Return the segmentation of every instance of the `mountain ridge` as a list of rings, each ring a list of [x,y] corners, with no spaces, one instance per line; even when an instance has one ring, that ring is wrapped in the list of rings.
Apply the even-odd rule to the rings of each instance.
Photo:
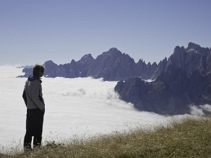
[[[170,64],[183,69],[190,75],[193,72],[200,69],[200,71],[206,71],[211,69],[211,62],[210,48],[204,48],[199,45],[189,41],[187,48],[176,46],[174,49],[174,53],[167,58],[166,57],[158,63],[154,62],[152,63],[150,62],[146,63],[143,59],[139,59],[136,63],[134,59],[127,54],[120,51],[117,48],[113,47],[99,55],[95,58],[90,54],[86,54],[77,61],[76,62],[73,58],[70,63],[62,64],[57,64],[50,60],[46,61],[43,65],[44,65],[46,70],[44,75],[47,77],[66,77],[70,78],[81,77],[85,77],[102,78],[109,81],[116,81],[125,80],[134,77],[138,77],[144,80],[153,79],[153,80],[160,76],[162,72],[167,71],[167,68]],[[32,68],[25,67],[22,71],[26,74],[21,77],[28,77],[32,72]]]
[[[116,48],[111,48],[107,51],[106,51],[99,55],[95,58],[90,54],[86,54],[83,56],[77,61],[73,60],[69,63],[63,64],[59,64],[59,65],[50,60],[47,61],[43,64],[45,68],[45,76],[48,77],[64,77],[71,78],[80,77],[84,77],[103,78],[104,80],[113,81],[118,81],[123,79],[127,79],[133,77],[140,77],[143,79],[149,79],[157,68],[157,64],[155,63],[151,64],[150,62],[146,64],[144,61],[140,60],[136,63],[133,58],[131,58],[128,54],[124,53],[123,53]],[[21,77],[28,77],[32,72],[32,68],[25,67],[22,71],[26,74]]]
[[[196,105],[199,109],[203,105],[207,104],[211,105],[211,65],[210,67],[211,59],[211,49],[207,48],[204,48],[199,45],[193,43],[189,43],[187,48],[176,46],[173,53],[167,60],[166,58],[157,65],[159,65],[155,74],[155,80],[150,83],[145,82],[139,78],[135,78],[129,79],[125,81],[119,81],[115,87],[115,91],[119,94],[121,99],[133,103],[135,107],[139,110],[149,111],[161,114],[168,114],[172,115],[190,113],[191,111],[190,106]]]

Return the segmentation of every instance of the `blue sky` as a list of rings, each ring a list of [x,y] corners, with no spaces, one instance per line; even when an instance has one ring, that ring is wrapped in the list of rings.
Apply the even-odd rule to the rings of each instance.
[[[41,64],[45,61],[51,59],[59,64],[70,62],[72,58],[77,60],[85,54],[90,53],[95,57],[105,51],[112,47],[116,47],[123,52],[127,53],[137,61],[140,57],[147,62],[159,61],[165,57],[169,57],[176,45],[184,46],[186,47],[189,41],[194,42],[206,47],[211,47],[211,0],[0,0],[0,64]]]

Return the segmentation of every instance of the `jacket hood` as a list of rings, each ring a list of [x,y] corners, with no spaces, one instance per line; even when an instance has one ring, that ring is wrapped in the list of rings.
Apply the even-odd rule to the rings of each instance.
[[[31,76],[29,76],[28,79],[29,81],[33,81],[38,80],[42,83],[41,79],[37,77]]]

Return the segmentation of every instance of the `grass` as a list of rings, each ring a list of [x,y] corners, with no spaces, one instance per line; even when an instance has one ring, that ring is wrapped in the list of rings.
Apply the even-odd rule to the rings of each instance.
[[[0,155],[0,157],[5,158],[211,158],[211,119],[191,120],[186,120],[181,123],[175,123],[170,127],[164,128],[163,126],[155,131],[148,132],[141,130],[137,130],[122,134],[118,133],[115,134],[91,138],[87,140],[76,140],[72,141],[67,144],[60,144],[50,143],[40,149],[38,149],[28,153],[18,153],[14,155]]]

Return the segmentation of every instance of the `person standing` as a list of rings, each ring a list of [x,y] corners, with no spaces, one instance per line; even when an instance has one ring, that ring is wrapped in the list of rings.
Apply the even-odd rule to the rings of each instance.
[[[43,121],[44,117],[45,109],[45,105],[42,93],[42,87],[41,82],[42,84],[41,77],[43,76],[44,72],[44,67],[40,65],[35,65],[33,69],[33,76],[30,76],[26,81],[22,97],[23,97],[25,103],[27,108],[26,123],[26,131],[24,139],[24,150],[31,150],[34,148],[39,147],[41,146],[42,138]],[[32,142],[32,137],[33,139],[33,145]]]

